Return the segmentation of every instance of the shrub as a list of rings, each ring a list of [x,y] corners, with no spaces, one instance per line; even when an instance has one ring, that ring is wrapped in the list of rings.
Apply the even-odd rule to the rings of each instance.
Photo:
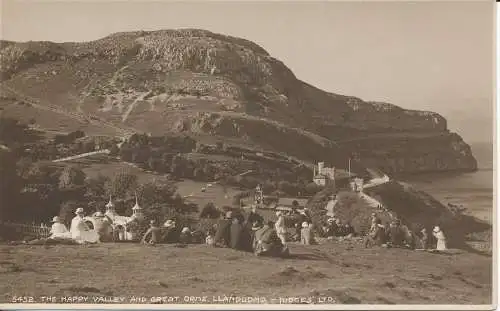
[[[219,217],[220,216],[220,212],[212,202],[208,203],[203,207],[203,208],[200,214],[200,218],[206,218],[215,219]]]

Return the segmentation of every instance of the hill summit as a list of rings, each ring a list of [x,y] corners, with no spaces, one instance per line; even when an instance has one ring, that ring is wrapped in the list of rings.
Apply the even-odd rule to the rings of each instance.
[[[250,145],[257,149],[278,151],[307,162],[322,161],[338,166],[346,167],[347,158],[351,157],[366,165],[379,168],[389,173],[458,170],[475,170],[477,165],[470,148],[458,134],[448,132],[445,118],[434,112],[407,110],[388,103],[367,102],[355,97],[325,92],[297,79],[291,70],[256,44],[250,41],[197,29],[182,29],[117,33],[95,41],[76,43],[30,42],[2,41],[0,50],[2,91],[0,102],[5,114],[28,118],[35,115],[39,127],[50,130],[63,131],[76,128],[102,135],[122,135],[125,130],[159,134],[184,132],[203,137],[218,137],[235,144]]]

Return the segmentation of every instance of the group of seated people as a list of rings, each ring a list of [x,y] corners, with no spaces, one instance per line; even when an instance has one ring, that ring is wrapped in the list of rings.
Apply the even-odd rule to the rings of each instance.
[[[327,222],[326,227],[325,225],[323,229],[325,236],[325,237],[329,238],[338,237],[351,237],[355,236],[355,230],[353,226],[349,223],[342,223],[342,221],[338,218],[334,216],[332,217],[327,219]]]
[[[279,237],[277,231],[273,222],[265,222],[262,216],[258,214],[255,207],[254,207],[247,217],[240,213],[226,212],[213,227],[208,229],[205,236],[199,231],[191,231],[189,227],[185,227],[179,232],[176,228],[176,224],[174,220],[169,220],[161,227],[157,225],[156,221],[152,220],[150,224],[150,228],[144,234],[141,242],[146,244],[153,245],[161,243],[199,244],[204,243],[210,246],[219,247],[227,247],[238,250],[252,252],[259,256],[286,256],[289,250]]]
[[[430,247],[429,238],[426,228],[422,228],[418,235],[411,231],[406,225],[402,225],[399,219],[392,220],[389,225],[383,225],[381,220],[373,212],[372,217],[371,226],[367,236],[365,237],[364,246],[366,247],[374,245],[386,247],[397,247],[426,250]],[[447,250],[446,242],[446,238],[439,226],[435,226],[432,233],[437,242],[436,247],[437,250]]]
[[[40,244],[74,244],[97,243],[100,239],[98,232],[89,228],[84,219],[84,211],[82,208],[78,208],[75,212],[75,216],[71,222],[70,230],[69,231],[59,216],[55,216],[53,219],[49,237],[30,241],[29,244],[35,245]]]
[[[252,210],[246,218],[242,214],[238,213],[235,215],[230,211],[225,214],[218,222],[213,231],[208,233],[207,238],[207,243],[214,246],[227,247],[239,250],[253,252],[258,256],[288,256],[288,248],[279,235],[275,223],[271,221],[265,222],[263,217],[257,213],[256,208],[252,206]]]

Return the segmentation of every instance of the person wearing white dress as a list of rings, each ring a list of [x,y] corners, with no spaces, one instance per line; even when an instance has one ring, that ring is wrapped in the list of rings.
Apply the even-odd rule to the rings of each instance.
[[[66,226],[63,224],[61,219],[57,216],[56,216],[52,219],[53,224],[50,231],[51,235],[48,237],[51,239],[58,239],[56,238],[65,239],[71,239],[71,234],[68,230]]]
[[[433,230],[433,236],[436,238],[437,242],[436,249],[439,250],[445,250],[447,249],[446,238],[443,232],[440,228],[439,226],[435,226]]]
[[[84,216],[84,212],[83,208],[78,208],[75,212],[76,216],[72,220],[70,230],[72,239],[73,239],[78,243],[86,243],[84,242],[93,243],[97,243],[99,240],[99,235],[94,231],[89,228],[85,222]]]
[[[286,231],[285,220],[282,212],[281,211],[277,211],[276,214],[278,218],[277,222],[275,224],[275,229],[277,234],[281,241],[283,245],[286,245]]]

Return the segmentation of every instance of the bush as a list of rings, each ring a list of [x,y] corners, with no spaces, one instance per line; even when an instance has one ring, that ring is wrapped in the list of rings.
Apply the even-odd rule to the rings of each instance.
[[[203,208],[200,214],[200,218],[207,218],[214,219],[219,218],[220,214],[220,212],[213,203],[209,202],[211,203],[207,203]]]

